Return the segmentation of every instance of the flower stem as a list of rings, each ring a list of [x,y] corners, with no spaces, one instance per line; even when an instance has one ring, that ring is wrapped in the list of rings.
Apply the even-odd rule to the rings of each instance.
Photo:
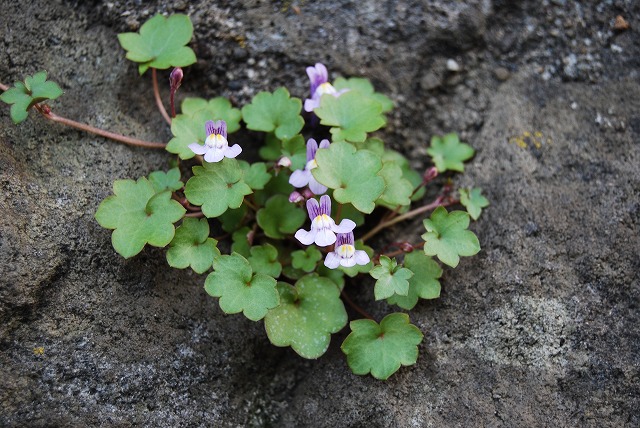
[[[397,223],[428,211],[433,210],[439,206],[448,206],[458,202],[446,200],[441,196],[431,203],[413,210],[389,220],[383,220],[361,238],[360,238],[363,242],[372,237],[382,230],[391,226]]]
[[[151,68],[152,72],[152,79],[154,95],[157,106],[161,114],[166,122],[171,126],[171,119],[168,114],[164,106],[160,95],[157,78],[157,71],[155,68]]]
[[[151,142],[125,136],[100,129],[87,124],[82,123],[66,118],[57,115],[53,113],[48,105],[44,104],[36,104],[34,107],[46,118],[52,121],[56,122],[87,132],[120,142],[128,145],[154,149],[163,149],[166,147],[166,143]]]

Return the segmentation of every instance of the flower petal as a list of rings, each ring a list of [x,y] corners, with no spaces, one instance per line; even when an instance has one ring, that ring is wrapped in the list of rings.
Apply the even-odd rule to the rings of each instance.
[[[356,250],[353,257],[352,257],[358,265],[365,265],[370,262],[370,259],[368,255],[365,251],[361,250]]]
[[[210,120],[205,123],[206,134],[208,138],[208,136],[216,133],[217,122],[211,121]]]
[[[304,110],[307,112],[311,112],[316,108],[320,106],[320,100],[318,99],[306,99],[304,105]]]
[[[226,139],[227,137],[227,125],[225,121],[224,120],[220,120],[216,122],[215,123],[216,129],[216,133],[222,136]]]
[[[309,177],[308,184],[311,191],[316,195],[322,195],[326,192],[328,188],[325,186],[319,183],[315,179],[312,175],[310,171],[307,171],[309,175]]]
[[[318,145],[315,139],[311,138],[307,141],[307,149],[306,154],[307,158],[307,162],[315,158],[316,151],[318,150]]]
[[[349,219],[343,219],[339,225],[333,225],[332,230],[338,233],[348,233],[353,231],[353,230],[356,226],[355,222]]]
[[[318,229],[315,239],[315,243],[320,247],[324,247],[335,243],[336,239],[334,232],[329,229]]]
[[[340,264],[340,262],[341,258],[334,252],[329,252],[326,257],[324,263],[324,265],[328,268],[333,269],[337,268]]]
[[[312,221],[321,214],[319,205],[317,200],[313,198],[311,198],[307,200],[306,204],[309,217]]]
[[[215,149],[217,148],[212,148],[205,153],[204,160],[207,162],[215,163],[220,161],[224,158],[224,154],[223,150]]]
[[[312,229],[311,231],[306,231],[302,229],[299,229],[295,234],[295,238],[299,240],[302,244],[307,245],[311,245],[315,240],[317,231]]]
[[[331,216],[331,200],[329,196],[327,195],[322,195],[320,199],[320,213],[329,216]]]
[[[203,155],[207,152],[208,148],[206,146],[198,144],[199,143],[193,143],[188,146],[189,150],[190,149],[197,155]]]
[[[325,139],[323,139],[320,144],[319,147],[321,149],[327,148],[331,145],[330,144],[329,140]]]
[[[234,144],[233,146],[226,148],[224,152],[224,156],[228,158],[234,158],[238,156],[242,151],[241,147],[237,144]]]
[[[289,179],[289,183],[296,188],[300,188],[305,186],[309,183],[311,175],[310,171],[306,170],[297,170],[292,173]]]
[[[356,262],[355,258],[353,257],[349,257],[351,258],[343,258],[340,260],[340,264],[345,267],[351,267],[355,266]]]

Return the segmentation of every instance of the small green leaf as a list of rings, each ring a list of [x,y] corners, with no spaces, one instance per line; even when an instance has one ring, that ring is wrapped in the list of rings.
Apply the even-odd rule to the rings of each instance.
[[[54,82],[46,80],[47,76],[47,71],[42,71],[31,76],[27,76],[24,83],[20,82],[16,82],[13,87],[0,94],[0,100],[8,104],[12,104],[10,111],[10,115],[14,123],[17,124],[25,120],[28,115],[28,110],[36,104],[48,100],[52,100],[58,98],[63,92],[61,88]]]
[[[413,169],[411,167],[407,158],[397,151],[389,149],[385,149],[382,158],[383,164],[391,163],[392,162],[398,165],[402,170],[402,177],[411,183],[412,187],[412,191],[422,184],[423,176]],[[423,185],[411,198],[412,201],[417,201],[423,198],[425,192],[425,188]]]
[[[375,267],[369,272],[372,277],[377,279],[374,290],[375,300],[380,300],[385,299],[395,294],[406,296],[409,291],[409,284],[408,280],[415,274],[413,272],[398,265],[395,259],[391,259],[385,256],[380,256],[380,265]]]
[[[292,262],[292,266],[305,272],[309,273],[314,271],[318,262],[322,259],[322,253],[314,246],[310,246],[303,250],[296,250],[291,253]]]
[[[222,214],[229,208],[239,208],[244,200],[244,196],[252,193],[251,188],[242,180],[243,172],[235,159],[224,158],[221,162],[213,163],[205,162],[203,166],[193,166],[194,176],[189,179],[185,187],[185,195],[190,203],[201,206],[203,214],[210,218],[216,217]]]
[[[354,374],[363,375],[370,373],[374,377],[381,380],[386,380],[402,366],[412,365],[416,363],[418,355],[417,345],[421,343],[423,336],[419,329],[410,323],[408,315],[401,313],[388,314],[379,324],[372,320],[365,319],[352,321],[350,327],[352,331],[342,344],[341,349],[347,356],[347,361]]]
[[[382,113],[382,107],[380,103],[355,91],[349,91],[337,97],[326,94],[321,97],[321,105],[313,111],[321,120],[321,124],[333,127],[330,131],[333,137],[333,141],[364,142],[367,137],[367,133],[375,131],[385,125],[386,121]]]
[[[482,190],[479,188],[474,188],[470,190],[464,189],[459,189],[460,197],[460,201],[462,205],[466,207],[469,214],[474,220],[478,219],[481,213],[483,208],[487,207],[489,203],[488,199],[481,194]]]
[[[383,169],[377,174],[384,179],[385,184],[385,188],[383,193],[378,200],[377,203],[389,208],[394,209],[398,206],[406,206],[410,205],[412,192],[414,187],[408,180],[403,177],[403,172],[400,166],[393,162],[383,163]]]
[[[313,169],[312,173],[318,182],[334,190],[333,196],[338,203],[350,203],[361,212],[371,213],[375,207],[374,201],[378,199],[385,189],[384,179],[378,175],[382,167],[382,162],[378,156],[367,150],[358,150],[351,144],[344,142],[332,143],[327,149],[319,149],[316,155],[316,160],[318,167]]]
[[[243,172],[243,180],[251,189],[258,190],[264,189],[264,187],[269,181],[273,177],[267,171],[266,164],[262,162],[258,162],[251,164],[245,161],[240,160],[239,165]]]
[[[338,269],[330,269],[323,265],[325,264],[321,264],[317,266],[316,273],[322,277],[325,277],[333,281],[338,287],[341,292],[344,287],[345,283],[344,272]]]
[[[371,261],[365,265],[356,265],[352,267],[339,266],[338,270],[339,269],[345,273],[348,277],[354,277],[360,273],[368,273],[373,267],[373,262]],[[363,250],[366,252],[370,259],[372,259],[374,252],[373,248],[363,244],[362,240],[357,240],[354,245],[357,250]]]
[[[250,245],[248,241],[248,235],[252,229],[246,226],[239,229],[232,233],[232,244],[231,248],[232,252],[236,252],[244,257],[250,257]]]
[[[429,256],[436,256],[444,263],[454,268],[458,265],[460,256],[471,256],[476,254],[480,251],[480,247],[478,239],[475,234],[467,229],[469,225],[469,214],[463,211],[453,211],[449,214],[444,207],[440,206],[431,214],[430,219],[425,219],[423,223],[427,231],[422,237],[425,241],[424,253]]]
[[[260,273],[253,274],[249,261],[236,252],[229,255],[223,255],[214,259],[213,264],[214,272],[210,273],[205,282],[205,291],[213,297],[220,297],[219,305],[225,313],[230,314],[242,312],[249,320],[256,321],[263,319],[269,309],[279,306],[279,297],[275,287],[277,282],[273,277]]]
[[[125,258],[129,258],[139,253],[147,243],[157,247],[164,247],[172,241],[175,231],[173,224],[183,217],[186,211],[179,203],[171,199],[171,195],[169,191],[156,194],[151,183],[143,177],[136,182],[132,180],[116,180],[113,187],[114,195],[109,196],[101,202],[95,215],[96,219],[101,226],[108,229],[114,229],[112,236],[112,243],[115,250]]]
[[[335,80],[333,85],[336,90],[348,89],[351,91],[356,91],[364,96],[368,96],[381,104],[383,114],[393,109],[394,105],[393,101],[385,95],[380,93],[375,92],[374,87],[368,79],[355,77],[347,79],[340,77]]]
[[[181,176],[179,168],[171,168],[168,172],[156,171],[152,172],[149,176],[149,181],[152,185],[156,193],[162,192],[166,190],[172,191],[172,192],[180,189],[184,186],[184,182],[180,181]]]
[[[282,239],[286,235],[295,233],[303,224],[307,217],[306,212],[302,209],[288,201],[288,196],[277,194],[268,199],[264,207],[258,210],[256,218],[259,226],[262,228],[266,236],[277,239]]]
[[[240,129],[241,112],[238,108],[233,108],[231,102],[227,99],[223,97],[218,97],[208,100],[200,98],[188,97],[183,100],[181,107],[181,111],[183,115],[192,116],[203,109],[209,113],[209,120],[224,120],[227,125],[227,130],[228,134],[234,133]],[[204,122],[202,125],[204,129]]]
[[[247,259],[251,265],[253,272],[268,275],[277,279],[280,275],[282,270],[282,266],[278,260],[278,252],[276,248],[268,243],[264,245],[254,246],[250,248],[250,252],[251,256]]]
[[[291,346],[294,351],[304,358],[313,359],[317,358],[324,354],[329,346],[331,334],[340,331],[346,324],[348,319],[346,311],[340,297],[340,292],[333,281],[312,274],[304,276],[296,283],[295,287],[279,281],[277,288],[280,294],[280,306],[269,311],[265,318],[265,328],[270,341],[275,345],[280,347]]]
[[[180,226],[176,230],[174,237],[167,252],[166,257],[169,265],[174,268],[183,269],[190,266],[195,272],[201,274],[210,268],[215,257],[219,256],[220,252],[217,247],[217,242],[214,238],[209,238],[209,227],[207,219],[185,218]]]
[[[336,220],[336,223],[340,223],[341,219],[348,219],[353,220],[356,226],[360,226],[364,224],[365,220],[364,214],[360,211],[355,208],[352,204],[332,204],[331,211],[332,218]],[[340,210],[340,214],[339,219],[337,215],[338,213],[339,206],[343,206]]]
[[[425,255],[423,251],[414,251],[405,255],[404,264],[405,268],[410,270],[415,274],[409,280],[409,290],[407,296],[402,296],[395,294],[387,299],[387,303],[397,305],[402,308],[408,310],[413,309],[417,303],[419,298],[428,299],[434,299],[440,296],[441,285],[438,280],[442,274],[442,270],[438,264],[430,257]]]
[[[257,206],[264,206],[267,200],[277,194],[286,196],[288,203],[288,198],[293,189],[292,185],[288,181],[290,176],[289,172],[285,170],[281,170],[279,174],[275,176],[273,176],[265,186],[263,190],[256,190],[253,196],[253,200]]]
[[[290,139],[297,135],[302,129],[304,121],[300,114],[302,106],[300,99],[296,98],[290,98],[289,92],[284,88],[279,88],[274,93],[264,92],[260,92],[255,96],[250,104],[243,107],[242,111],[243,119],[247,124],[247,129],[266,132],[274,132],[276,137],[282,140]]]
[[[283,156],[288,157],[291,161],[290,170],[303,169],[306,164],[306,144],[303,136],[299,134],[290,139],[284,140],[280,140],[273,133],[266,135],[265,144],[259,150],[259,155],[264,159],[270,161],[276,161]]]
[[[148,68],[165,69],[172,67],[182,67],[190,65],[197,61],[193,50],[185,45],[190,42],[193,34],[193,27],[189,17],[182,14],[176,14],[167,18],[158,14],[153,17],[143,24],[139,33],[122,33],[118,35],[119,42],[127,52],[127,59],[140,63],[139,72],[141,76]]]
[[[447,170],[451,170],[461,172],[465,171],[463,162],[471,158],[475,152],[472,147],[465,143],[461,143],[457,134],[453,133],[449,133],[442,137],[434,136],[431,140],[431,146],[426,151],[432,158],[437,170],[441,173]]]

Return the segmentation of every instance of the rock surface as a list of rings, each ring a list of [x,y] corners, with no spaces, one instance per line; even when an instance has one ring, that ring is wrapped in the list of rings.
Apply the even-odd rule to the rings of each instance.
[[[308,91],[304,66],[322,60],[336,76],[364,75],[398,104],[382,136],[422,169],[429,136],[455,130],[478,151],[458,184],[482,186],[492,204],[474,226],[484,251],[445,274],[442,298],[419,304],[409,316],[425,335],[417,365],[402,369],[385,383],[351,374],[338,347],[347,331],[337,334],[327,355],[316,361],[303,361],[290,350],[271,347],[261,325],[237,316],[225,316],[202,288],[203,277],[167,267],[163,250],[151,249],[126,262],[112,250],[109,231],[99,228],[92,215],[117,178],[136,178],[167,165],[164,153],[127,147],[52,124],[34,115],[16,128],[4,106],[0,111],[0,365],[0,425],[5,426],[559,426],[640,426],[640,336],[637,327],[640,286],[640,166],[639,5],[632,1],[385,1],[271,2],[255,0],[208,2],[129,1],[8,3],[0,9],[0,81],[7,84],[44,68],[66,91],[52,106],[60,114],[129,135],[166,142],[171,133],[155,110],[149,76],[139,77],[117,44],[116,33],[134,30],[156,12],[191,14],[198,65],[186,70],[183,95],[226,96],[241,106],[255,93],[285,85],[299,98]],[[372,304],[372,289],[366,283],[352,292],[355,300],[379,318],[390,310],[382,304]],[[422,233],[420,220],[392,231],[408,238]],[[618,14],[631,24],[626,31],[613,29]],[[449,59],[460,67],[454,73],[446,67]]]

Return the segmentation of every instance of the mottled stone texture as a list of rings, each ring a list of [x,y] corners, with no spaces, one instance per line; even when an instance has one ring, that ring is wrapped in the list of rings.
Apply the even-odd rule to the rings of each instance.
[[[635,1],[367,1],[277,2],[252,0],[211,2],[124,1],[40,1],[4,3],[0,10],[0,81],[6,84],[45,68],[66,93],[51,105],[59,114],[148,140],[167,141],[171,134],[154,106],[149,76],[138,77],[136,67],[124,59],[115,34],[133,30],[157,11],[190,13],[196,29],[193,45],[200,62],[186,71],[181,94],[230,97],[239,107],[257,92],[287,85],[294,95],[305,98],[308,87],[304,67],[322,60],[336,76],[366,75],[398,104],[381,136],[420,168],[427,166],[426,147],[431,134],[456,131],[478,151],[458,184],[482,186],[492,204],[473,227],[484,250],[445,273],[442,298],[417,305],[410,318],[425,334],[418,363],[383,382],[351,374],[338,347],[347,332],[338,333],[328,353],[318,361],[303,361],[290,350],[271,347],[260,323],[222,314],[215,301],[204,293],[202,276],[168,268],[161,249],[147,249],[134,259],[125,261],[110,248],[110,232],[99,228],[92,215],[117,178],[136,178],[166,165],[168,156],[158,151],[134,149],[49,123],[35,115],[16,128],[2,106],[0,115],[0,426],[365,426],[369,427],[442,426],[640,426],[640,338],[638,333],[640,181],[640,42],[637,31],[640,8]],[[354,300],[380,318],[392,309],[373,302],[372,283],[366,281],[351,290]],[[418,219],[388,232],[387,237],[417,238],[423,227]],[[614,32],[613,20],[622,14],[632,28]],[[456,60],[460,71],[447,70],[447,59]]]

